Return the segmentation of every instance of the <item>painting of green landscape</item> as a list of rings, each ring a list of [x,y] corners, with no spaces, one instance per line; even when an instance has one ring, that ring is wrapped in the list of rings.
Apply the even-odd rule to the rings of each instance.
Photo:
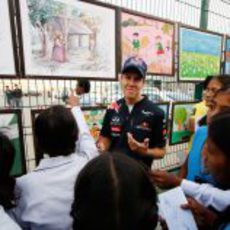
[[[201,81],[205,79],[209,75],[214,75],[220,73],[220,64],[222,44],[222,36],[215,34],[191,29],[183,27],[180,27],[180,31],[179,54],[179,80],[184,81]]]
[[[229,36],[226,40],[225,55],[225,62],[224,73],[229,75],[230,73],[230,40]]]

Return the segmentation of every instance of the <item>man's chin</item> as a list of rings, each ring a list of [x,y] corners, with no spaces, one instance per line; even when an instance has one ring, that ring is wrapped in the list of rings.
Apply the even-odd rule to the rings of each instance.
[[[124,98],[131,100],[136,98],[138,96],[130,94],[129,94],[124,96],[126,97]]]

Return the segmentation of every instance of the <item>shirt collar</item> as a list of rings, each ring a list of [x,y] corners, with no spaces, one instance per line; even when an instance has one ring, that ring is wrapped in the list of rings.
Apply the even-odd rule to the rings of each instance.
[[[38,171],[51,168],[56,167],[67,164],[71,163],[76,157],[76,155],[78,154],[74,153],[72,154],[71,154],[67,156],[63,156],[51,157],[42,159],[36,169],[32,170],[34,171]]]
[[[142,99],[134,104],[134,108],[135,107],[143,103],[143,102],[148,100],[148,97],[145,95],[141,95],[144,97]],[[123,99],[121,101],[122,105],[126,105],[127,107],[126,101],[125,103],[125,98],[121,98]]]

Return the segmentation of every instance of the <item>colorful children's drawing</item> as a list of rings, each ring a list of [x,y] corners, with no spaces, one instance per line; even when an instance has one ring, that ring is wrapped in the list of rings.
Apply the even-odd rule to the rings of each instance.
[[[149,17],[140,16],[131,14],[122,11],[121,20],[122,34],[121,32],[122,62],[124,62],[129,56],[136,56],[140,57],[144,59],[148,66],[148,73],[163,75],[174,75],[174,70],[173,66],[174,62],[174,52],[173,54],[174,46],[174,24]]]
[[[230,40],[229,36],[226,40],[225,56],[225,60],[224,73],[226,74],[230,74]]]
[[[193,112],[195,102],[179,102],[173,104],[172,114],[173,114],[172,120],[171,131],[170,144],[173,145],[182,143],[189,142],[191,134],[191,132],[189,129],[189,119]]]
[[[0,132],[5,135],[11,140],[16,152],[15,158],[12,170],[11,171],[11,175],[16,176],[23,175],[26,171],[25,162],[24,149],[22,132],[21,119],[21,113],[18,111],[13,110],[9,111],[0,110]]]
[[[12,38],[10,22],[10,20],[8,0],[1,0],[0,3],[0,21],[2,22],[0,28],[0,41],[1,53],[4,54],[4,59],[3,56],[0,58],[0,75],[15,75],[16,73],[14,60],[14,56]]]
[[[20,6],[22,30],[22,37],[25,71],[26,75],[53,77],[80,77],[103,78],[116,79],[115,24],[115,9],[96,5],[96,3],[89,3],[72,0],[47,0],[43,1],[39,0],[24,0],[19,2]]]
[[[222,36],[216,34],[205,32],[200,31],[184,27],[180,27],[180,31],[179,54],[179,79],[182,81],[201,81],[205,79],[209,75],[214,75],[220,73],[220,65],[222,46]]]
[[[104,117],[106,111],[105,107],[104,109],[100,108],[92,108],[88,110],[87,109],[85,110],[83,109],[84,114],[87,124],[89,127],[91,134],[97,143],[99,136],[101,130]]]

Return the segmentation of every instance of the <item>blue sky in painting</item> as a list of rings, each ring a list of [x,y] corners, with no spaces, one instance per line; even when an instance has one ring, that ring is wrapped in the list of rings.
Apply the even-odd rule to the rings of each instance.
[[[221,50],[221,36],[201,32],[185,28],[181,28],[180,40],[182,49],[183,51],[199,53],[212,55],[216,56],[220,56]]]

